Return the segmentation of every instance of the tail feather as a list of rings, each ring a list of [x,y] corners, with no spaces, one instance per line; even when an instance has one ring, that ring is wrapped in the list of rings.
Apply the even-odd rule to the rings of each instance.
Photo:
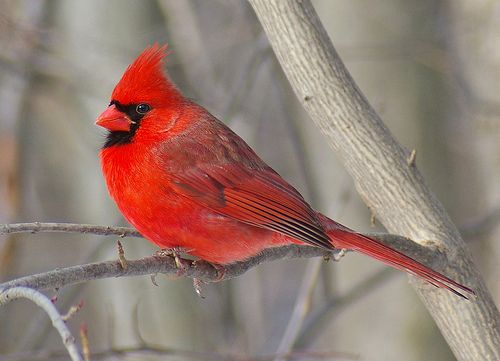
[[[393,267],[407,272],[423,279],[436,287],[446,289],[459,296],[466,299],[475,294],[473,290],[433,270],[398,251],[391,248],[378,241],[358,233],[341,229],[336,229],[327,231],[328,236],[330,237],[334,247],[358,251],[369,256],[379,260]]]

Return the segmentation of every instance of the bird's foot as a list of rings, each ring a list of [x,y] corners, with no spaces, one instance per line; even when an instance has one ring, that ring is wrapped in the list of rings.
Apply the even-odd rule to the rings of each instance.
[[[222,281],[225,277],[226,273],[226,269],[223,265],[215,263],[213,263],[203,260],[198,260],[194,261],[194,266],[204,268],[202,267],[207,267],[215,269],[216,273],[216,277],[215,278],[210,280],[209,282],[215,283],[216,282]]]
[[[332,260],[336,262],[340,261],[340,260],[347,252],[347,250],[345,249],[340,249],[336,248],[327,254],[326,253],[323,257],[324,260],[328,262],[328,261]]]
[[[216,269],[217,273],[217,277],[211,282],[219,282],[223,280],[226,274],[226,269],[223,265],[212,263],[210,263],[212,267],[213,267]]]
[[[194,264],[199,265],[203,263],[215,269],[217,274],[215,279],[211,280],[211,282],[218,282],[225,278],[224,277],[226,273],[226,269],[222,265],[208,262],[203,260],[198,260],[194,262],[196,263]],[[202,289],[204,284],[208,283],[202,280],[197,278],[193,278],[193,286],[195,290],[199,297],[203,299],[205,298],[202,293]]]
[[[340,261],[341,258],[343,258],[347,251],[347,250],[343,248],[344,249],[340,249],[339,252],[334,252],[333,255],[333,260],[337,262]]]
[[[199,297],[203,299],[205,298],[203,294],[202,293],[202,289],[205,282],[197,278],[193,278],[193,286],[195,291]]]
[[[185,275],[189,266],[188,263],[189,261],[184,259],[179,256],[180,253],[186,253],[189,251],[181,247],[173,247],[173,248],[157,250],[154,254],[155,257],[173,257],[177,270],[176,277],[181,277]]]

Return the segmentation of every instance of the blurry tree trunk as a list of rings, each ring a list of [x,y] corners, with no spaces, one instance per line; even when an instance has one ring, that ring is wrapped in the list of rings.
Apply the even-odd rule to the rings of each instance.
[[[2,17],[13,20],[6,21],[2,18],[0,22],[0,42],[2,50],[0,80],[0,222],[8,222],[19,217],[22,199],[22,192],[19,184],[22,167],[20,159],[20,149],[21,137],[19,129],[19,120],[23,117],[24,106],[29,94],[29,90],[33,83],[33,76],[32,65],[36,60],[39,53],[39,33],[33,30],[39,28],[45,15],[45,1],[36,2],[12,2],[4,4],[2,11]],[[0,281],[5,275],[10,276],[15,273],[18,263],[16,258],[21,253],[17,235],[5,237],[0,237]],[[12,329],[0,326],[0,349],[6,349],[9,344],[15,337]],[[15,324],[16,317],[11,314],[1,314],[0,319],[0,324]]]
[[[390,232],[402,234],[424,245],[431,245],[443,250],[447,253],[448,262],[431,266],[474,288],[478,295],[477,300],[466,302],[449,293],[445,293],[417,280],[412,283],[445,337],[458,360],[500,360],[500,316],[484,283],[475,268],[457,230],[439,202],[428,188],[416,167],[407,162],[409,153],[398,144],[359,90],[337,54],[309,1],[250,0],[266,32],[280,62],[298,97],[313,120],[325,134],[353,177],[359,192],[373,211]]]
[[[39,27],[44,15],[45,4],[42,0],[35,3],[11,3],[4,7],[4,12],[13,18],[17,18],[22,26],[14,22],[3,21],[0,25],[0,43],[5,52],[0,60],[3,70],[0,75],[0,222],[10,222],[18,217],[20,200],[19,183],[19,135],[18,122],[21,117],[26,96],[32,80],[32,62],[36,60],[38,49],[39,34],[34,32],[33,37],[28,35],[30,31]],[[15,250],[14,237],[0,238],[0,278],[11,271],[12,263]]]

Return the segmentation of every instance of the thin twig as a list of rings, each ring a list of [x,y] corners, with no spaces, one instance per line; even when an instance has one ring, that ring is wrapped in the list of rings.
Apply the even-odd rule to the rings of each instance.
[[[52,327],[49,320],[47,319],[42,310],[38,310],[26,326],[21,337],[18,339],[18,350],[39,349],[46,343],[50,328]],[[86,254],[81,254],[81,258],[79,258],[79,264],[83,263],[94,262],[99,259],[99,254],[103,253],[103,250],[112,248],[112,242],[97,242],[97,240],[102,239],[100,235],[89,235],[85,238],[88,243],[93,245]],[[58,304],[60,309],[69,309],[73,304],[78,303],[81,298],[82,300],[82,294],[85,284],[81,284],[65,291],[63,297]],[[121,217],[113,217],[116,219],[110,224],[118,224],[119,218]]]
[[[90,354],[91,356],[90,350],[90,346],[88,335],[88,328],[87,326],[84,322],[80,327],[80,337],[82,348],[84,361],[90,361],[91,359]]]
[[[305,318],[311,307],[312,295],[316,287],[322,264],[321,260],[314,259],[309,261],[306,269],[306,273],[303,278],[301,285],[298,292],[298,296],[291,316],[283,336],[277,350],[277,355],[276,361],[285,361],[285,357],[283,356],[291,352],[294,343],[300,332]]]
[[[125,254],[123,246],[119,239],[117,241],[118,259],[122,268],[122,269],[126,269],[128,265],[127,266],[127,261],[125,257]]]
[[[140,233],[134,229],[129,227],[123,227],[105,226],[86,224],[46,222],[30,222],[27,223],[0,224],[0,235],[4,234],[19,233],[26,233],[55,232],[91,234],[109,236],[114,235],[124,237],[143,237]]]
[[[489,213],[482,217],[461,227],[460,230],[463,236],[467,238],[471,238],[485,235],[494,230],[500,225],[500,207],[497,207]]]
[[[38,291],[34,289],[26,287],[13,287],[0,290],[0,305],[4,305],[18,298],[25,298],[30,300],[43,309],[51,319],[53,325],[59,333],[66,348],[70,356],[73,361],[83,361],[77,348],[75,341],[75,339],[67,327],[63,318],[49,298]]]
[[[62,316],[63,321],[66,322],[69,320],[77,313],[82,309],[84,305],[84,301],[82,299],[78,304],[74,305],[72,305],[66,314]]]
[[[416,163],[416,159],[417,153],[416,149],[412,149],[412,150],[408,158],[407,157],[407,162],[410,167],[415,167]]]
[[[333,317],[338,317],[343,308],[347,306],[352,306],[354,302],[368,295],[379,287],[383,283],[398,273],[393,269],[389,268],[385,268],[360,282],[345,294],[338,296],[332,298],[322,307],[314,311],[309,317],[297,338],[294,347],[306,347],[323,329],[326,324],[331,324]],[[335,314],[329,317],[329,312],[335,309]]]

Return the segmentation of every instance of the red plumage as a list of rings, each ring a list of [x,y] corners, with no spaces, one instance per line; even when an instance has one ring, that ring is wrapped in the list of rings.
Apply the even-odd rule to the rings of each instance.
[[[106,143],[101,152],[102,168],[110,194],[127,220],[149,240],[163,248],[181,248],[190,254],[210,262],[223,265],[246,259],[267,248],[289,244],[307,244],[327,249],[342,248],[355,250],[380,260],[393,267],[404,270],[424,279],[436,286],[445,288],[463,297],[473,291],[373,239],[357,233],[313,210],[298,192],[258,157],[242,139],[203,108],[182,96],[162,70],[167,47],[155,45],[145,50],[129,67],[113,91],[110,106],[97,120],[97,124],[110,130]]]

